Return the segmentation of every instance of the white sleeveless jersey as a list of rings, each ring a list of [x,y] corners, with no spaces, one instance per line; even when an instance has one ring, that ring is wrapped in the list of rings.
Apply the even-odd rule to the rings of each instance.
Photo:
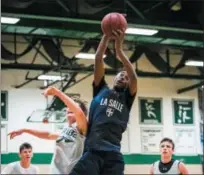
[[[175,174],[173,175],[177,174],[177,175],[181,174],[179,170],[179,165],[180,161],[176,160],[175,160],[170,169],[168,169],[170,170],[164,173],[160,172],[159,167],[159,163],[160,161],[155,162],[153,165],[153,174],[172,174],[170,175]]]
[[[51,174],[66,174],[70,173],[72,169],[79,160],[81,157],[83,152],[84,146],[85,136],[81,135],[77,129],[76,127],[66,125],[63,129],[59,137],[56,141],[56,145],[54,154],[52,159],[51,166]]]
[[[1,173],[2,174],[39,174],[39,169],[35,166],[34,165],[30,165],[30,167],[28,168],[24,168],[21,166],[19,161],[15,162],[9,164],[5,167]]]

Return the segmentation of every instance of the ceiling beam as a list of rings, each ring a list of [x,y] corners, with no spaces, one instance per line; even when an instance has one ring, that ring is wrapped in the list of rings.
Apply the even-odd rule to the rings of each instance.
[[[56,0],[56,1],[68,14],[70,12],[69,8],[65,5],[67,4],[64,4],[64,2],[60,0]]]
[[[95,20],[79,18],[61,17],[50,16],[34,15],[27,14],[13,13],[7,13],[3,12],[2,11],[1,16],[14,17],[31,20],[43,20],[55,22],[55,21],[62,22],[73,23],[90,24],[94,25],[92,24],[100,25],[101,23],[101,21],[99,20]],[[203,30],[201,29],[196,29],[176,27],[171,26],[157,25],[142,24],[142,23],[138,21],[139,22],[129,23],[128,24],[129,26],[134,27],[147,28],[161,30],[171,31],[178,32],[182,32],[199,34],[203,34]]]
[[[183,88],[178,90],[177,91],[178,95],[179,94],[192,90],[196,88],[198,88],[204,85],[204,81],[199,83]]]
[[[165,73],[147,72],[145,72],[138,70],[136,71],[139,77],[159,78],[163,78],[182,79],[186,79],[191,80],[193,79],[198,80],[202,80],[204,79],[204,75],[199,75],[181,74],[176,74],[172,76],[171,74]],[[8,64],[2,63],[1,66],[2,70],[13,69],[28,70],[43,71],[41,70],[46,71],[53,70],[53,69],[57,71],[57,70],[59,67],[60,66],[56,66],[37,64],[19,64],[21,63],[15,64],[16,63]],[[93,67],[86,67],[70,68],[67,66],[61,66],[60,68],[61,72],[71,72],[86,73],[90,73],[94,72],[94,71]],[[114,75],[119,71],[112,69],[108,69],[108,67],[105,71],[107,75]]]
[[[26,26],[15,25],[11,25],[8,29],[1,31],[2,34],[7,35],[13,35],[15,30],[16,31],[16,35],[25,36],[30,36],[44,38],[52,37],[54,38],[75,39],[79,40],[94,39],[100,39],[101,35],[101,32],[97,31],[98,32],[88,31],[88,30],[87,26],[82,29],[79,29],[80,25],[75,24],[75,28],[77,30],[72,30],[72,28],[67,29],[63,29],[46,28],[44,23],[41,21],[42,25],[45,27],[41,26],[44,28],[38,28],[34,27],[36,29],[33,34],[28,31],[21,30]],[[127,41],[141,43],[153,43],[158,42],[155,44],[166,45],[171,45],[175,47],[175,46],[188,47],[200,48],[204,47],[202,40],[202,35],[195,34],[191,34],[191,35],[183,33],[175,32],[167,32],[166,31],[166,35],[165,35],[163,30],[157,34],[153,36],[131,35],[126,35],[125,40]],[[32,29],[34,25],[30,25],[31,29]],[[100,28],[95,26],[98,31]],[[91,28],[94,28],[94,26],[91,26]],[[69,27],[73,27],[74,25],[73,25]],[[78,35],[76,34],[79,33]],[[161,42],[159,41],[162,40]]]
[[[165,73],[149,72],[137,71],[138,76],[141,77],[157,78],[166,78],[179,79],[196,80],[202,80],[204,79],[204,75],[198,75],[182,74],[176,74],[172,76],[171,74]]]
[[[145,20],[147,20],[143,14],[128,0],[127,0],[125,1],[128,6],[142,19]]]
[[[153,46],[157,45],[158,46],[173,47],[179,49],[187,49],[194,50],[196,48],[198,50],[202,50],[204,46],[204,44],[202,45],[197,46],[193,45],[183,45],[183,43],[179,44],[170,43],[166,44],[160,43],[160,41],[155,43],[156,42],[152,42],[146,41],[142,42],[142,39],[141,41],[137,41],[137,39],[140,37],[138,36],[136,40],[131,40],[133,39],[128,38],[124,41],[128,42],[130,44],[135,44],[136,41],[138,45],[139,44],[141,43],[146,45],[150,47],[153,45]],[[84,36],[76,37],[72,35],[61,36],[57,35],[48,35],[50,34],[43,35],[31,33],[27,34],[23,33],[16,33],[17,36],[24,36],[22,37],[29,36],[36,37],[42,39],[56,38],[63,39],[68,39],[82,41],[89,39],[99,42],[100,40],[100,36],[98,35],[97,37],[87,38],[87,36]],[[14,33],[10,32],[4,32],[4,31],[0,33],[3,35],[14,35]],[[11,41],[2,41],[2,43],[14,43]],[[24,44],[25,42],[18,41],[18,43]],[[156,38],[152,37],[152,41],[153,40]],[[193,42],[196,43],[198,42]]]

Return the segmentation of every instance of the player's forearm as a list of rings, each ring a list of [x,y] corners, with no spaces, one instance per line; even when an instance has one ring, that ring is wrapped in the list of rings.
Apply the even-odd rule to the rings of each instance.
[[[105,73],[104,66],[104,61],[103,57],[107,48],[109,40],[107,36],[103,36],[101,40],[97,49],[95,59],[94,74],[94,82],[96,86],[100,83],[101,79],[103,78]]]
[[[131,63],[121,48],[117,53],[117,56],[121,61],[125,69],[126,70],[131,82],[135,81],[136,84],[137,77],[136,73]]]
[[[96,59],[94,59],[98,61],[101,60],[99,61],[103,60],[103,57],[107,48],[109,40],[110,39],[106,36],[103,36],[100,42],[96,52]]]
[[[73,99],[66,95],[66,94],[59,90],[57,90],[55,94],[58,98],[60,98],[63,102],[70,110],[71,111],[75,114],[83,113],[83,112],[79,106],[79,105],[76,104]]]
[[[43,131],[34,130],[30,129],[23,129],[23,133],[26,133],[42,139],[53,140],[55,140],[57,136],[52,136],[54,135],[49,132]]]
[[[76,121],[78,126],[84,135],[86,133],[87,127],[87,120],[85,115],[81,108],[80,109],[79,105],[74,102],[74,100],[59,90],[58,90],[55,95],[59,97],[70,110],[71,111],[75,114],[76,118]]]

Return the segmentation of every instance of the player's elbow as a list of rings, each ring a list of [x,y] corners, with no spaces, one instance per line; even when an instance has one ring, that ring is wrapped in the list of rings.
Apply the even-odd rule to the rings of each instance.
[[[78,127],[81,134],[85,136],[87,132],[87,124],[85,123],[81,123]]]
[[[82,130],[81,128],[81,133],[84,137],[86,135],[87,131],[87,127],[84,126]]]

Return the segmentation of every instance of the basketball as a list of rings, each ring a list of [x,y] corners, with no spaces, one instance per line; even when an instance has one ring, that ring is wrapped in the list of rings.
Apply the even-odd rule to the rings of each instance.
[[[103,33],[109,36],[113,35],[112,34],[113,29],[114,30],[118,30],[119,29],[125,32],[125,31],[127,27],[127,22],[125,18],[125,15],[119,13],[113,12],[115,13],[110,13],[103,17],[105,18],[102,19],[101,26]]]

